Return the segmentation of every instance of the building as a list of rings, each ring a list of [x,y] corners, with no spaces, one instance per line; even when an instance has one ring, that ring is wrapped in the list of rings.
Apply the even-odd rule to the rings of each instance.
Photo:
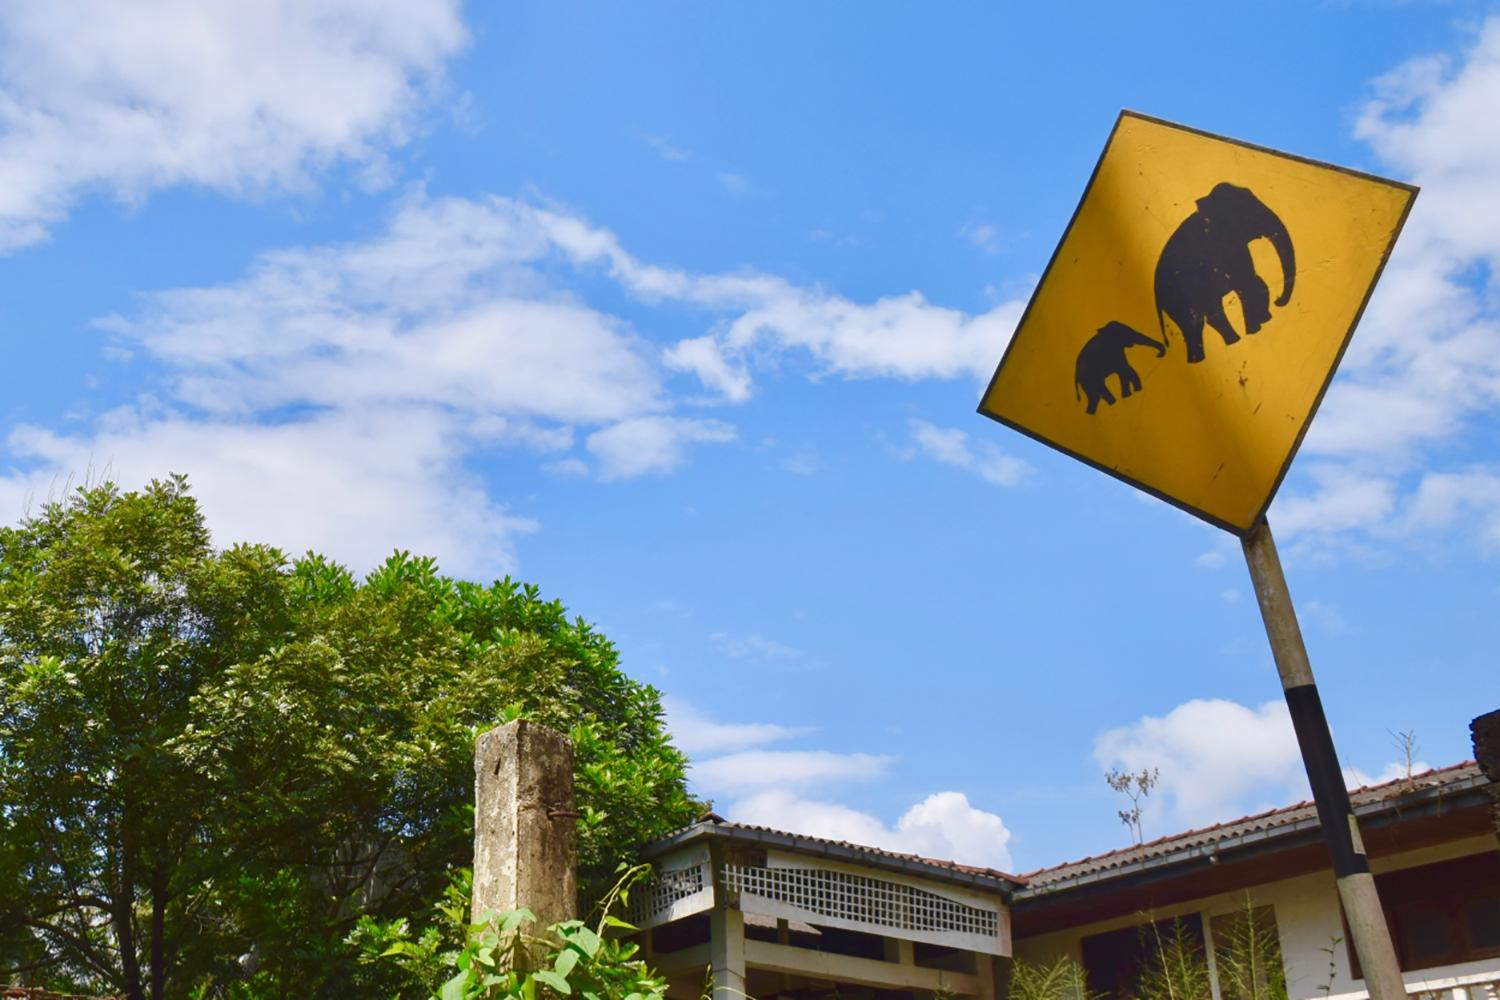
[[[635,917],[652,962],[672,979],[671,997],[700,997],[709,967],[717,997],[889,1000],[935,995],[992,998],[1004,995],[1010,958],[1043,963],[1067,955],[1084,966],[1091,989],[1115,1000],[1131,995],[1151,928],[1178,927],[1206,946],[1215,1000],[1221,1000],[1213,953],[1247,904],[1275,931],[1290,1000],[1354,1000],[1367,995],[1343,922],[1314,805],[1306,802],[1020,876],[726,822],[713,816],[649,846],[644,855],[658,866],[658,877],[636,901]],[[1411,995],[1446,1000],[1500,1000],[1500,840],[1490,811],[1497,782],[1472,761],[1360,790],[1351,795]]]
[[[1042,962],[1066,953],[1087,968],[1091,987],[1113,998],[1125,995],[1141,964],[1141,929],[1179,920],[1202,942],[1210,965],[1231,921],[1245,909],[1247,896],[1276,929],[1290,999],[1365,997],[1364,983],[1349,944],[1314,805],[1306,802],[1032,873],[1012,898],[1016,958]],[[1410,994],[1463,990],[1451,1000],[1482,1000],[1470,987],[1493,998],[1500,985],[1500,841],[1490,819],[1489,779],[1471,762],[1355,791],[1351,797]]]

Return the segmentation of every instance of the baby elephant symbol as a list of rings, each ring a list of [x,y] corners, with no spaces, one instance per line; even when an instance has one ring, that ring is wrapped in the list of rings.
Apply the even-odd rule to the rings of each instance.
[[[1129,397],[1133,392],[1142,388],[1140,377],[1126,360],[1125,349],[1132,346],[1149,346],[1155,348],[1159,357],[1165,355],[1165,344],[1147,336],[1118,321],[1111,321],[1099,329],[1084,345],[1078,355],[1075,372],[1075,399],[1080,388],[1087,399],[1087,414],[1094,414],[1100,399],[1113,406],[1115,399],[1105,381],[1112,374],[1119,377],[1121,398]]]

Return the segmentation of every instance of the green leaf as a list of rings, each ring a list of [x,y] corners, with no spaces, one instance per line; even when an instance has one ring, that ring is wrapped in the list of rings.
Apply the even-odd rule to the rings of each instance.
[[[460,972],[444,983],[439,994],[441,1000],[464,1000],[468,978],[467,973]]]
[[[554,964],[554,971],[559,975],[565,977],[572,971],[579,958],[579,952],[565,947],[558,954]]]
[[[524,922],[535,922],[537,916],[531,911],[523,907],[506,913],[499,919],[499,927],[501,934],[507,934],[516,930]]]
[[[573,991],[566,978],[549,970],[540,970],[532,973],[532,978],[547,985],[555,991],[563,995],[570,995]]]
[[[569,943],[577,945],[590,959],[597,954],[601,944],[601,940],[595,932],[587,927],[579,927],[569,938]]]
[[[639,930],[636,926],[612,915],[606,914],[603,919],[604,926],[612,927],[631,932]]]

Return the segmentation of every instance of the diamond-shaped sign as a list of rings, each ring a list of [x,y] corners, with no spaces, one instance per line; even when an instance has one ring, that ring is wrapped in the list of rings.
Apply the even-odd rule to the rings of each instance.
[[[1074,215],[979,406],[980,412],[1239,535],[1250,531],[1268,508],[1323,395],[1417,193],[1411,186],[1189,129],[1131,112],[1122,112]]]

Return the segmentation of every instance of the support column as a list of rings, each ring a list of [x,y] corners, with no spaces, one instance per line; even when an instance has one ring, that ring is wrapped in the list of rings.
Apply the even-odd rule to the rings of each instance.
[[[999,961],[992,955],[981,953],[975,953],[975,968],[978,990],[977,1000],[994,1000],[1003,995],[1000,991],[999,974]]]
[[[526,907],[538,916],[537,933],[550,924],[576,918],[576,835],[571,742],[565,736],[535,723],[517,720],[480,735],[475,747],[475,828],[472,915],[476,922],[486,914]]]
[[[711,912],[711,935],[710,964],[713,981],[713,1000],[746,1000],[744,919],[741,911],[719,902]]]
[[[1273,537],[1265,519],[1241,540],[1306,770],[1336,880],[1337,888],[1371,1000],[1407,1000],[1404,983],[1343,777]]]

